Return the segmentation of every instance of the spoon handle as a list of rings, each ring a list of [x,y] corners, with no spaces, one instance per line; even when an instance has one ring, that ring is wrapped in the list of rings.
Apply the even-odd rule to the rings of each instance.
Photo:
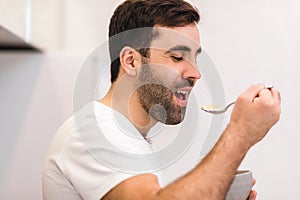
[[[224,112],[228,110],[229,107],[235,104],[235,100],[234,102],[232,102],[226,106]]]

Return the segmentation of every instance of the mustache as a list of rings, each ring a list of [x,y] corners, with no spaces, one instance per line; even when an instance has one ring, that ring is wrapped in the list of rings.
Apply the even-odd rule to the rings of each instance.
[[[158,84],[163,85],[168,87],[169,84],[170,88],[168,89],[174,90],[187,87],[194,87],[196,80],[195,80],[191,78],[185,78],[181,75],[177,74],[177,79],[172,82],[174,83],[169,83],[167,78],[163,78],[154,74],[151,69],[151,66],[153,66],[144,61],[143,60],[143,65],[140,76],[139,77],[140,84]]]
[[[196,81],[186,78],[180,77],[182,78],[180,78],[176,80],[170,85],[158,80],[149,79],[142,82],[140,86],[146,85],[148,86],[153,85],[153,86],[155,85],[160,87],[161,86],[168,89],[168,90],[172,92],[176,92],[178,90],[182,88],[189,88],[194,87]]]
[[[188,87],[194,87],[195,83],[195,81],[191,79],[187,78],[185,78],[181,77],[181,78],[175,81],[174,84],[174,89],[176,89]]]

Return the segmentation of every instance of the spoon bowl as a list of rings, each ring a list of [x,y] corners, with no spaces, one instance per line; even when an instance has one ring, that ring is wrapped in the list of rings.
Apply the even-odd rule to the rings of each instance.
[[[236,102],[231,102],[231,103],[224,107],[223,107],[216,105],[201,106],[201,109],[205,111],[206,112],[213,114],[221,114],[226,112],[230,106],[231,106]]]

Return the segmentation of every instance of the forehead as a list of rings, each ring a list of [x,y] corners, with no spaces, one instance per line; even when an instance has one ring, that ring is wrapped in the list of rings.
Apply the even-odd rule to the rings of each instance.
[[[193,24],[181,27],[171,27],[173,28],[162,27],[156,26],[154,29],[155,32],[157,32],[157,36],[152,40],[151,44],[151,48],[155,48],[165,50],[167,50],[177,45],[183,45],[188,47],[195,51],[199,49],[200,45],[200,36],[199,31],[196,25],[194,24]]]

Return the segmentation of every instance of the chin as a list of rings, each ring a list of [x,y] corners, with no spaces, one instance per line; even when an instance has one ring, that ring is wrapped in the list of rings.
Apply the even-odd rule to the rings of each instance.
[[[165,123],[163,124],[170,125],[176,125],[180,124],[183,120],[182,121],[170,122]]]
[[[168,125],[177,125],[183,122],[185,115],[185,113],[181,114],[181,117],[173,118],[168,118],[168,119],[164,121],[159,121],[162,123]]]
[[[169,104],[165,106],[163,106],[159,104],[156,104],[152,106],[148,112],[151,117],[156,121],[167,125],[175,125],[179,124],[184,120],[186,111],[186,107],[181,107],[175,104]]]

